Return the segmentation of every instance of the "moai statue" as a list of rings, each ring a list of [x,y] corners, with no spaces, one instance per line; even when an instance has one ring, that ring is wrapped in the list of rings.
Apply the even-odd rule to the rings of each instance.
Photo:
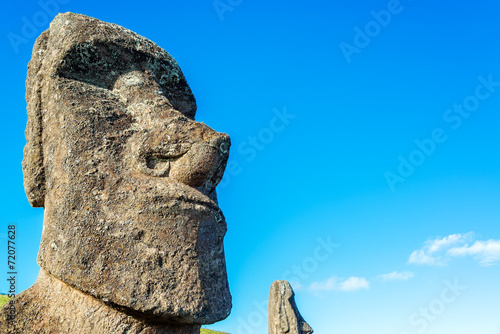
[[[293,290],[288,281],[281,281],[277,280],[271,285],[268,310],[268,322],[269,334],[311,334],[313,331],[309,324],[304,320],[299,312],[295,302]]]
[[[28,118],[23,165],[25,191],[32,206],[44,208],[44,227],[37,261],[42,269],[34,285],[14,298],[0,312],[0,333],[129,333],[165,333],[188,334],[199,333],[201,325],[220,321],[229,315],[231,307],[223,244],[226,227],[225,219],[217,204],[216,187],[223,175],[229,152],[230,138],[193,119],[197,108],[195,99],[178,64],[168,53],[151,41],[125,28],[82,15],[66,13],[57,15],[48,29],[37,39],[29,65],[26,86]],[[16,309],[14,320],[7,313],[7,309]]]

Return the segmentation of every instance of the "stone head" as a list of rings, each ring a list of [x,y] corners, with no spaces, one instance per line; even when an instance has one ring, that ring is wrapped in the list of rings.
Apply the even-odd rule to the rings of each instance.
[[[230,143],[229,137],[195,121],[196,102],[183,74],[174,59],[156,44],[124,28],[81,15],[67,13],[58,15],[36,42],[28,69],[26,97],[28,112],[23,166],[25,189],[32,206],[45,208],[43,233],[38,258],[39,265],[58,279],[117,308],[170,322],[204,324],[222,320],[230,314],[231,302],[227,279],[223,243],[226,227],[225,219],[218,206],[215,189],[222,177],[227,161]]]

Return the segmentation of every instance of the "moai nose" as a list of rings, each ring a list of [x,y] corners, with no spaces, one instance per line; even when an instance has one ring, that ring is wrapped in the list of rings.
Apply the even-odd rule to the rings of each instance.
[[[230,139],[228,135],[223,133],[219,133],[199,123],[188,121],[203,132],[193,141],[182,141],[183,137],[175,138],[169,134],[154,132],[149,134],[145,140],[141,140],[137,152],[139,168],[141,172],[150,176],[159,177],[168,177],[175,181],[195,188],[203,187],[203,192],[212,192],[221,180],[228,160],[230,144]]]
[[[133,71],[123,75],[117,79],[113,91],[118,94],[128,110],[136,118],[138,128],[144,129],[142,140],[137,141],[139,169],[145,174],[156,177],[168,177],[180,183],[200,189],[207,194],[213,191],[222,178],[229,155],[230,140],[228,134],[218,133],[204,124],[196,122],[184,116],[170,104],[168,100],[163,94],[158,84],[150,73]]]
[[[214,136],[208,141],[194,142],[188,152],[171,164],[170,177],[179,182],[194,187],[200,187],[204,186],[209,191],[213,190],[221,180],[226,166],[229,154],[230,140],[228,134],[216,133],[214,130]]]

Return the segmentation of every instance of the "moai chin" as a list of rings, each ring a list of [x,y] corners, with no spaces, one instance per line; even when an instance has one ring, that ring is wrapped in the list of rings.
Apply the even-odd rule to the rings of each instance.
[[[223,245],[226,223],[217,203],[216,186],[221,180],[229,154],[230,137],[194,120],[197,103],[175,59],[156,44],[122,27],[82,15],[66,13],[56,16],[49,28],[37,39],[29,65],[26,86],[28,117],[23,165],[25,191],[32,206],[44,208],[44,225],[38,260],[41,270],[38,280],[33,286],[10,301],[16,305],[15,333],[199,333],[200,326],[227,318],[231,308]],[[0,333],[7,332],[4,312],[0,311]]]

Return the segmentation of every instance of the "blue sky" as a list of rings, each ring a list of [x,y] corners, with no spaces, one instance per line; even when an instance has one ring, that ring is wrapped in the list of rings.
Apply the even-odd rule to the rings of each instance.
[[[50,1],[5,2],[0,20],[3,72],[3,125],[1,136],[3,147],[0,241],[5,246],[8,224],[17,225],[18,292],[34,283],[39,269],[36,263],[44,210],[30,208],[23,190],[21,166],[26,110],[24,81],[33,43],[57,11],[81,13],[125,26],[164,47],[179,63],[198,101],[197,119],[232,137],[230,164],[218,192],[229,228],[225,241],[229,279],[233,298],[233,312],[227,320],[209,327],[237,334],[266,333],[267,325],[265,305],[271,283],[278,278],[292,280],[301,313],[317,333],[362,334],[500,334],[500,291],[498,287],[500,255],[500,85],[499,2],[486,0],[479,3],[423,0],[321,1],[310,2],[227,0],[119,2],[56,0]],[[0,256],[0,278],[6,275],[6,254]],[[0,292],[7,289],[6,279],[0,279]]]

